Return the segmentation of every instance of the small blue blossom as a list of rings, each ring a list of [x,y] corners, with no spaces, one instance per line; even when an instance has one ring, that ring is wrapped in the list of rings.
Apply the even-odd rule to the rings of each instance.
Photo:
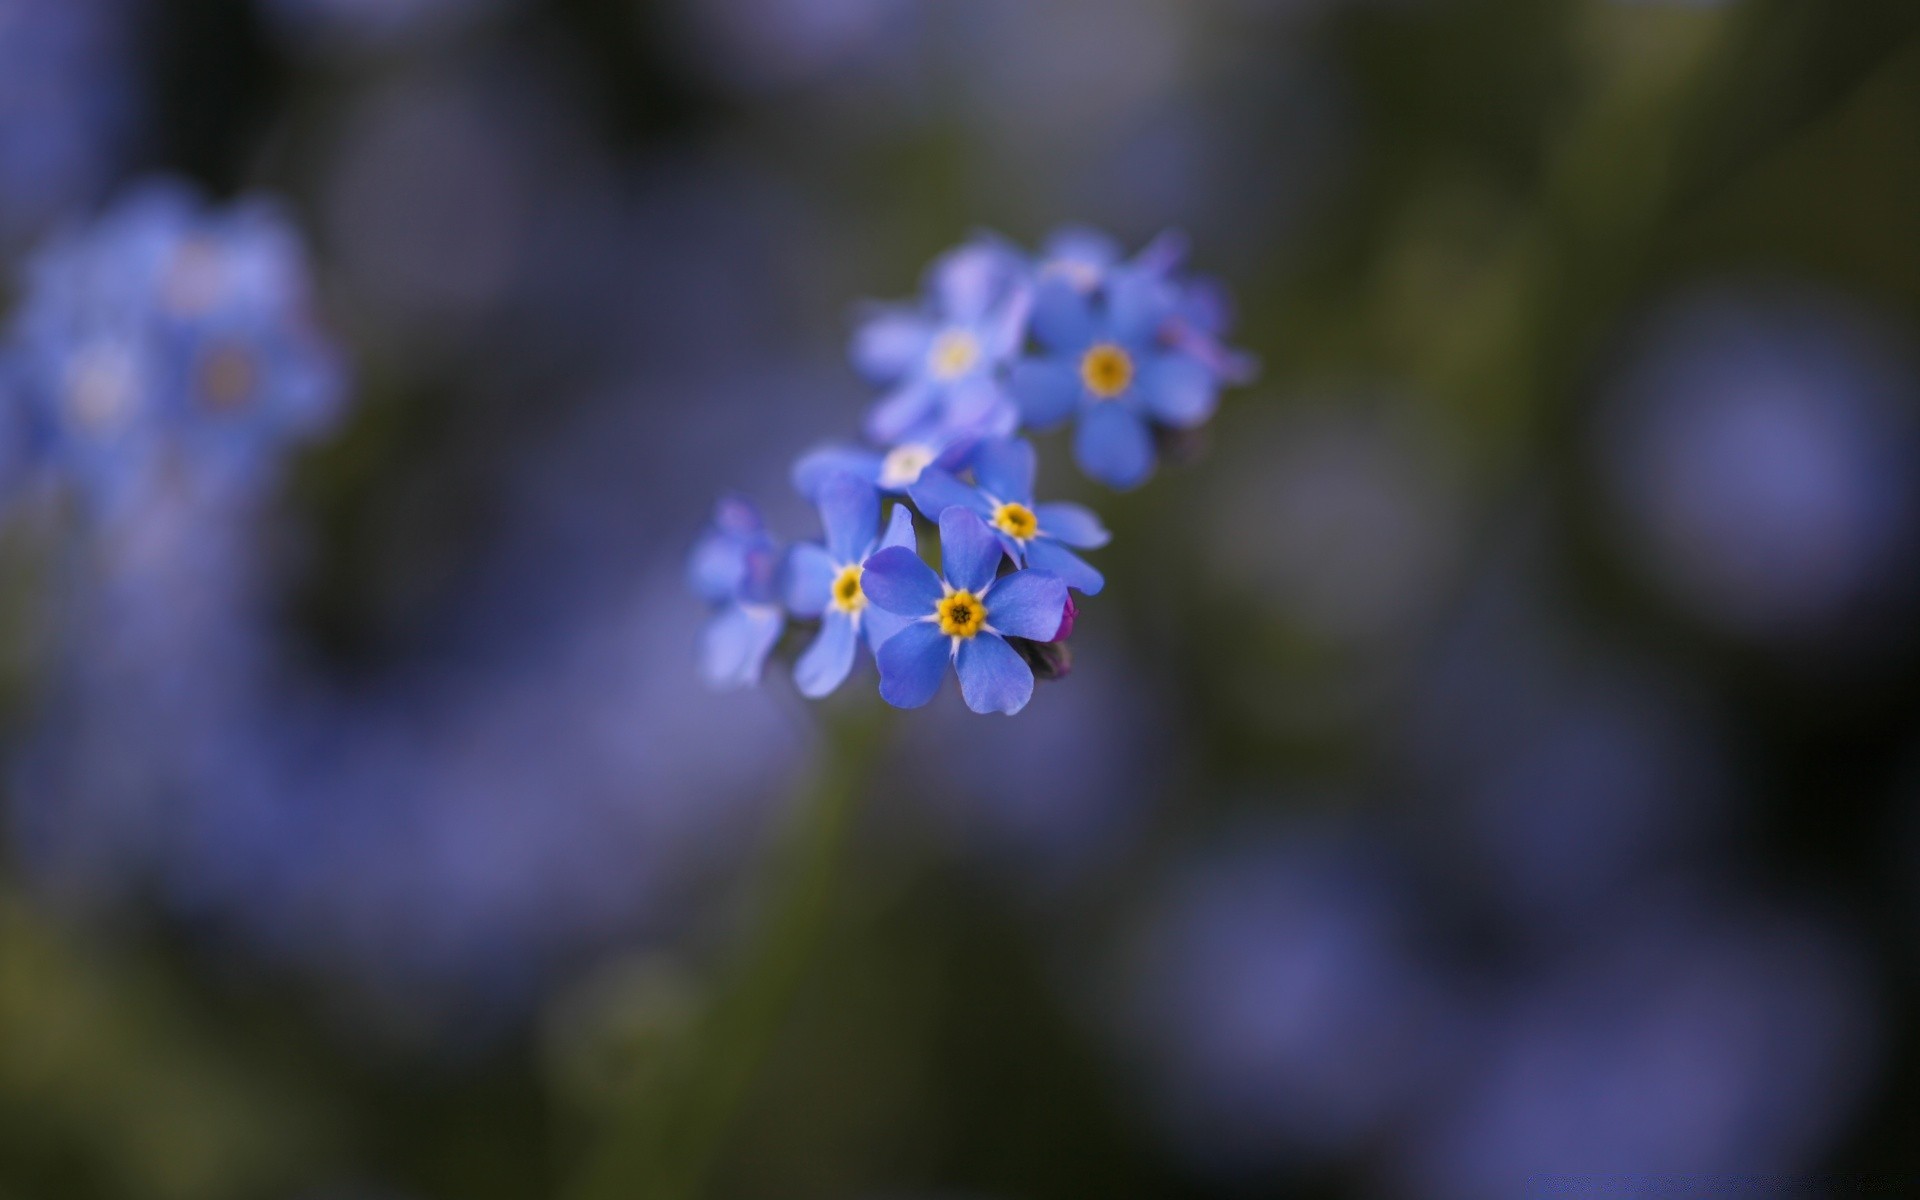
[[[704,632],[701,652],[702,672],[713,687],[733,687],[757,684],[766,659],[785,627],[786,615],[776,594],[781,553],[757,509],[745,499],[729,496],[717,503],[712,525],[691,552],[688,571],[690,588],[715,611]]]
[[[1106,545],[1110,536],[1095,514],[1082,506],[1068,503],[1035,504],[1034,495],[1036,455],[1032,444],[1023,440],[996,440],[980,443],[970,460],[978,486],[970,486],[942,468],[928,468],[909,492],[921,512],[937,516],[953,505],[975,512],[993,528],[1016,565],[1051,571],[1071,588],[1092,596],[1104,587],[1104,577],[1069,548],[1093,549]]]
[[[918,304],[878,308],[859,326],[850,351],[855,365],[870,381],[890,388],[869,415],[865,431],[874,441],[887,445],[965,436],[991,436],[1012,433],[1019,415],[1005,389],[1004,371],[1023,341],[1029,297],[1025,264],[1017,253],[993,239],[980,238],[945,255],[929,272],[925,298]]]
[[[972,441],[944,435],[924,440],[904,441],[884,451],[842,443],[828,443],[812,449],[795,461],[791,477],[794,488],[804,498],[817,501],[821,487],[836,474],[849,473],[888,494],[905,495],[927,469],[935,466],[956,471],[972,448]]]
[[[818,491],[818,505],[826,535],[825,544],[802,543],[793,547],[786,560],[781,590],[789,611],[802,618],[820,617],[822,629],[811,647],[796,662],[793,675],[801,693],[818,699],[837,689],[851,670],[857,642],[864,633],[872,653],[908,622],[870,604],[862,588],[862,562],[883,548],[916,546],[911,509],[897,503],[883,531],[876,537],[880,514],[880,495],[871,483],[841,472],[830,478]]]
[[[877,655],[883,699],[899,708],[921,707],[933,699],[951,661],[959,678],[964,701],[973,712],[1016,714],[1027,705],[1034,687],[1033,671],[1006,639],[1011,636],[1046,643],[1058,635],[1069,603],[1066,583],[1050,572],[1030,568],[995,578],[1005,551],[995,532],[970,510],[955,506],[939,514],[944,579],[907,547],[884,548],[867,560],[861,582],[870,603],[911,622],[881,645]]]
[[[1088,475],[1115,488],[1133,488],[1146,480],[1156,464],[1153,428],[1190,429],[1207,422],[1216,407],[1222,375],[1205,360],[1167,339],[1165,330],[1180,314],[1181,293],[1161,280],[1136,273],[1115,274],[1101,297],[1090,297],[1063,279],[1044,280],[1036,290],[1031,326],[1044,354],[1020,362],[1012,372],[1012,388],[1026,424],[1044,430],[1078,417],[1073,446],[1076,461]]]

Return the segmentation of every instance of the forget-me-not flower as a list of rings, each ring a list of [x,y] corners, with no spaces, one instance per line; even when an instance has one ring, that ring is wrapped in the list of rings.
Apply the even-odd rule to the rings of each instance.
[[[777,597],[780,551],[757,509],[743,498],[728,496],[717,503],[712,525],[693,549],[689,562],[689,584],[697,595],[716,611],[704,631],[701,650],[702,673],[716,688],[757,684],[766,659],[785,628],[786,614]]]
[[[858,329],[850,352],[856,367],[869,379],[890,389],[868,416],[865,432],[875,441],[889,446],[941,437],[1005,435],[1016,427],[1019,414],[1005,390],[1004,369],[1022,345],[1029,299],[1025,265],[1011,249],[983,237],[942,256],[929,273],[926,296],[919,305],[892,306],[876,310]]]
[[[895,707],[912,708],[927,704],[937,692],[951,662],[958,676],[964,700],[972,711],[1016,714],[1029,702],[1034,686],[1033,671],[1005,638],[1016,637],[1047,643],[1059,634],[1067,606],[1067,585],[1053,573],[1031,568],[995,578],[1005,551],[995,532],[968,508],[955,506],[940,513],[943,579],[908,547],[890,547],[867,559],[861,583],[870,603],[911,622],[881,645],[878,655],[882,697]]]
[[[943,469],[929,468],[909,492],[922,513],[938,514],[955,505],[974,511],[995,530],[1012,560],[1021,567],[1034,567],[1053,572],[1074,589],[1092,596],[1104,587],[1104,577],[1068,547],[1092,549],[1106,545],[1110,536],[1094,513],[1080,505],[1065,503],[1035,504],[1034,496],[1036,454],[1030,441],[1001,439],[981,443],[969,458],[978,486],[970,486]]]
[[[886,547],[914,548],[915,540],[911,509],[896,503],[884,531],[876,535],[880,516],[880,494],[869,482],[844,472],[833,475],[818,491],[818,505],[825,533],[825,544],[801,543],[789,550],[781,588],[788,608],[796,616],[821,618],[821,632],[795,664],[794,677],[801,694],[818,699],[836,690],[852,669],[856,646],[863,633],[872,652],[906,624],[905,619],[871,605],[862,588],[862,562]]]

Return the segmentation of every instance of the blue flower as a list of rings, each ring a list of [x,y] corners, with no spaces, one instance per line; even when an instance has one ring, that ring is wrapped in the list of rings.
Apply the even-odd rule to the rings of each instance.
[[[954,505],[975,512],[996,531],[1009,556],[1020,566],[1040,568],[1058,575],[1069,587],[1092,596],[1104,587],[1103,576],[1068,547],[1093,549],[1106,545],[1110,536],[1094,513],[1081,506],[1067,503],[1035,504],[1033,485],[1037,459],[1032,444],[1023,440],[995,440],[981,443],[972,454],[971,463],[978,486],[969,486],[944,469],[928,468],[909,492],[921,512],[935,517]]]
[[[821,487],[836,474],[849,473],[890,494],[903,495],[920,479],[923,472],[934,466],[956,471],[972,448],[972,441],[943,435],[924,440],[904,441],[885,451],[842,443],[826,443],[803,454],[793,465],[791,477],[794,488],[803,498],[817,502]]]
[[[912,551],[915,541],[911,510],[897,503],[882,535],[875,536],[880,516],[880,495],[870,483],[847,473],[837,473],[819,489],[817,501],[826,535],[825,545],[802,542],[788,553],[781,588],[788,608],[796,617],[820,617],[823,627],[813,644],[795,663],[794,678],[801,693],[818,699],[836,690],[851,670],[857,643],[864,632],[871,651],[877,653],[882,644],[907,624],[902,618],[871,605],[862,588],[862,563],[882,548],[902,547]]]
[[[1157,425],[1181,430],[1204,424],[1215,410],[1222,376],[1205,361],[1162,336],[1179,311],[1180,292],[1160,280],[1132,272],[1113,276],[1103,294],[1092,298],[1061,278],[1043,281],[1036,292],[1031,325],[1045,355],[1020,362],[1013,370],[1011,386],[1027,424],[1044,430],[1078,416],[1073,446],[1076,461],[1088,475],[1115,488],[1135,488],[1152,473],[1157,456],[1152,433]]]
[[[1060,629],[1067,604],[1067,584],[1050,572],[1030,568],[996,578],[1004,550],[994,531],[966,507],[950,507],[939,516],[944,580],[906,546],[883,549],[867,560],[861,583],[870,603],[911,622],[881,645],[878,655],[882,697],[895,707],[910,708],[926,705],[936,693],[951,661],[956,669],[966,705],[975,712],[1018,713],[1030,700],[1035,678],[1020,653],[1006,642],[1007,636],[1050,642]]]
[[[693,591],[716,611],[704,632],[701,650],[702,673],[713,687],[735,687],[757,683],[767,657],[785,627],[786,615],[778,600],[776,589],[780,553],[758,510],[743,498],[728,496],[717,503],[713,523],[689,555],[689,582]]]
[[[1022,344],[1030,292],[1025,265],[1017,253],[995,240],[980,238],[945,255],[929,273],[926,298],[918,305],[883,307],[868,317],[857,330],[850,353],[856,366],[870,380],[890,389],[869,415],[865,431],[874,441],[888,445],[946,437],[1006,435],[1016,427],[1019,415],[1004,388],[1004,369]]]

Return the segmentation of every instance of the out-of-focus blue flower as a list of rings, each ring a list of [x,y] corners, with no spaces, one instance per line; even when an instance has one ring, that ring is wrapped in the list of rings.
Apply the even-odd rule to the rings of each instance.
[[[1409,899],[1379,851],[1350,837],[1312,829],[1243,831],[1234,841],[1187,864],[1152,909],[1136,952],[1125,1023],[1150,1088],[1150,1103],[1182,1149],[1204,1168],[1225,1173],[1245,1173],[1351,1153],[1386,1131],[1448,1062],[1455,1025],[1444,985],[1418,949],[1407,916]]]
[[[1602,471],[1625,521],[1630,550],[1671,593],[1700,614],[1740,634],[1767,636],[1816,635],[1872,608],[1911,563],[1920,526],[1920,433],[1914,418],[1917,388],[1912,371],[1860,314],[1806,299],[1719,293],[1693,297],[1659,316],[1646,343],[1605,398],[1600,414]]]
[[[66,209],[94,200],[112,178],[134,124],[136,71],[132,60],[140,14],[135,0],[0,0],[0,247],[40,230]]]
[[[1092,596],[1104,587],[1104,577],[1069,548],[1100,548],[1111,538],[1094,513],[1080,505],[1068,503],[1035,504],[1036,453],[1029,441],[996,439],[980,443],[969,458],[978,486],[970,486],[941,468],[928,468],[909,492],[921,512],[935,518],[951,505],[974,511],[993,528],[1017,566],[1038,568],[1058,575],[1069,587]]]
[[[688,578],[693,591],[716,612],[704,631],[701,652],[702,670],[710,684],[719,688],[757,684],[766,659],[785,627],[786,617],[777,593],[780,551],[757,509],[746,499],[729,496],[718,502],[709,531],[696,544],[689,559]]]
[[[890,389],[868,416],[866,432],[874,441],[889,445],[966,436],[992,436],[1012,433],[1019,415],[1005,389],[1004,372],[1024,338],[1029,297],[1025,265],[1018,253],[993,238],[981,237],[943,256],[930,270],[920,304],[881,307],[863,319],[850,347],[853,363],[869,380]]]
[[[1044,352],[1015,365],[1010,382],[1025,423],[1042,430],[1078,418],[1073,447],[1076,461],[1089,476],[1118,489],[1143,484],[1157,463],[1153,428],[1190,429],[1205,423],[1214,413],[1223,376],[1212,364],[1172,341],[1166,333],[1181,308],[1181,293],[1164,280],[1145,273],[1114,273],[1101,295],[1091,295],[1063,277],[1043,280],[1036,288],[1030,325]]]
[[[323,50],[369,48],[391,45],[482,16],[501,8],[511,0],[261,0],[269,16],[291,36]]]
[[[840,443],[822,445],[801,455],[792,468],[792,483],[803,498],[816,499],[821,487],[837,473],[849,473],[885,492],[898,495],[907,493],[926,471],[936,466],[950,471],[960,469],[972,447],[972,441],[944,435],[930,441],[906,441],[884,451]]]
[[[863,632],[873,653],[906,623],[904,619],[870,604],[861,586],[862,563],[881,549],[900,546],[912,552],[915,542],[912,513],[904,504],[896,504],[884,530],[876,532],[880,516],[879,492],[866,481],[841,472],[827,481],[818,492],[818,504],[826,537],[825,544],[801,543],[791,548],[785,562],[782,590],[788,610],[798,617],[820,617],[823,626],[813,645],[795,662],[794,679],[802,695],[819,699],[838,688],[852,668],[856,645]]]
[[[911,622],[884,643],[877,654],[883,698],[897,707],[912,708],[927,704],[937,692],[951,662],[960,680],[963,698],[974,712],[1016,714],[1030,701],[1034,683],[1033,671],[1006,637],[1052,642],[1060,631],[1067,606],[1067,584],[1050,572],[1030,569],[995,578],[1005,551],[995,532],[968,509],[955,507],[940,514],[943,579],[907,547],[884,548],[866,561],[862,584],[871,603]]]
[[[307,260],[298,235],[277,208],[261,200],[208,210],[184,187],[155,183],[135,192],[91,225],[56,238],[28,264],[25,299],[9,333],[9,349],[41,463],[62,481],[76,486],[99,511],[113,513],[144,494],[166,472],[220,492],[270,482],[285,449],[328,429],[342,410],[346,394],[343,364],[312,323]]]

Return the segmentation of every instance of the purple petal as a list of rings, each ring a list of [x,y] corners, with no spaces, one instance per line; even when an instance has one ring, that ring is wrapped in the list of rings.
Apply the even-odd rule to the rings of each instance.
[[[872,382],[887,383],[903,378],[923,361],[934,332],[932,324],[921,315],[905,309],[885,308],[877,310],[863,321],[855,332],[850,349],[850,356],[857,370]]]
[[[972,463],[982,490],[1003,502],[1032,503],[1035,476],[1037,467],[1034,447],[1027,440],[995,439],[983,442],[975,449]]]
[[[1144,482],[1154,468],[1155,452],[1147,426],[1142,419],[1117,402],[1093,405],[1082,417],[1075,432],[1074,451],[1076,461],[1088,476],[1117,489],[1130,489]]]
[[[1130,265],[1132,270],[1163,276],[1178,268],[1188,255],[1189,239],[1183,230],[1169,229],[1161,232],[1135,256]]]
[[[952,587],[979,595],[992,583],[1004,553],[1000,540],[978,515],[966,508],[950,506],[940,514],[942,573]]]
[[[818,506],[826,535],[827,550],[838,564],[857,562],[863,551],[872,543],[879,516],[880,497],[873,484],[849,474],[839,473],[824,481],[819,494]]]
[[[799,543],[790,548],[782,569],[781,593],[788,609],[797,616],[809,618],[817,616],[828,607],[832,583],[838,570],[834,560],[823,547],[814,543]]]
[[[723,610],[710,621],[703,632],[701,654],[703,674],[711,686],[722,688],[747,686],[757,682],[766,658],[780,635],[785,623],[785,613],[774,607],[735,605]]]
[[[901,616],[915,618],[930,614],[944,593],[937,574],[909,547],[888,547],[880,550],[865,561],[861,588],[873,605]]]
[[[915,708],[927,704],[936,694],[945,675],[950,654],[950,640],[931,622],[914,622],[889,638],[881,645],[876,657],[881,677],[880,694],[889,704],[901,708]]]
[[[964,700],[969,708],[976,713],[1000,712],[1011,716],[1022,710],[1030,700],[1034,686],[1032,671],[1024,660],[1002,639],[991,634],[982,634],[961,643],[956,659],[956,665]]]
[[[1036,505],[1034,509],[1040,534],[1077,548],[1096,549],[1107,545],[1111,537],[1096,514],[1082,505],[1060,502]]]
[[[794,665],[795,684],[804,696],[816,699],[828,695],[842,683],[851,669],[858,638],[852,621],[844,612],[832,611],[824,618],[819,635]]]
[[[914,504],[924,516],[937,522],[947,507],[958,506],[986,516],[989,512],[987,502],[976,489],[960,481],[946,471],[929,467],[909,492]]]
[[[914,378],[903,384],[882,398],[868,414],[865,431],[873,440],[885,444],[894,444],[933,414],[940,390],[922,379]]]
[[[1055,574],[1070,588],[1089,596],[1098,594],[1104,588],[1104,576],[1063,544],[1050,538],[1039,538],[1028,544],[1028,566]]]
[[[824,445],[809,451],[796,460],[791,471],[791,480],[796,492],[809,501],[817,500],[820,488],[831,475],[842,471],[873,483],[879,479],[882,456],[875,452],[845,445]]]
[[[1088,299],[1063,279],[1053,278],[1044,281],[1036,288],[1030,324],[1035,336],[1043,346],[1058,353],[1075,354],[1093,342],[1099,327]]]
[[[1074,363],[1063,359],[1029,359],[1016,364],[1011,374],[1009,386],[1026,425],[1043,431],[1064,422],[1072,415],[1080,400],[1083,389],[1079,373]]]
[[[1005,635],[1044,641],[1050,640],[1060,625],[1067,601],[1067,586],[1061,578],[1047,571],[1023,570],[1001,578],[983,598],[987,608],[987,624],[993,630]]]
[[[1144,405],[1153,418],[1175,428],[1192,428],[1208,421],[1217,407],[1218,385],[1215,376],[1200,362],[1184,355],[1162,355],[1147,365],[1143,372],[1139,390]]]

